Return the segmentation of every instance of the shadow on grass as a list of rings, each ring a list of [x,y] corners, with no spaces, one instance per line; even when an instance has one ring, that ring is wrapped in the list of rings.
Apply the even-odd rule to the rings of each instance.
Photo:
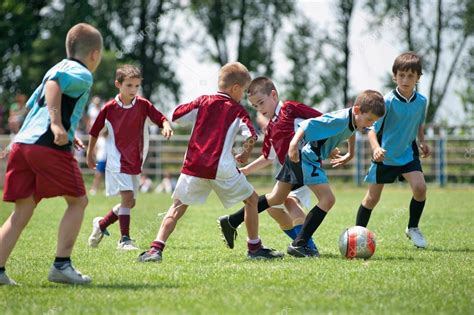
[[[424,251],[439,252],[458,253],[470,253],[474,252],[474,249],[470,248],[465,248],[467,247],[461,248],[453,248],[435,247],[429,247]]]
[[[181,287],[176,284],[158,283],[154,284],[150,283],[119,283],[115,284],[98,284],[80,285],[56,284],[42,285],[41,288],[54,289],[74,288],[89,289],[105,289],[126,290],[135,290],[137,291],[145,289],[147,290],[154,289],[177,289]]]

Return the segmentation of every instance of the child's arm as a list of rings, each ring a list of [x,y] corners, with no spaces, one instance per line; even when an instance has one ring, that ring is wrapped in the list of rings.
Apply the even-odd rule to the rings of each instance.
[[[62,92],[59,83],[53,80],[48,80],[45,85],[45,99],[47,104],[48,110],[50,116],[51,124],[50,128],[53,133],[54,137],[54,143],[59,146],[65,145],[69,142],[68,138],[68,134],[63,125],[61,119],[61,98]]]
[[[352,159],[354,155],[355,147],[355,134],[348,139],[348,153],[342,156],[339,154],[336,155],[336,157],[331,159],[330,164],[331,162],[332,167],[336,167],[344,165]]]
[[[419,142],[419,146],[422,152],[421,158],[425,158],[429,157],[431,153],[431,149],[430,148],[426,142],[424,136],[424,126],[423,124],[419,126],[418,133],[417,137],[418,137]]]
[[[296,163],[299,162],[299,152],[298,145],[301,140],[304,136],[304,131],[300,126],[296,132],[290,143],[288,153],[289,157],[291,161]]]
[[[161,131],[161,133],[168,141],[170,138],[174,133],[168,120],[164,121],[163,122],[163,127]]]
[[[248,138],[247,138],[243,145],[241,152],[242,150],[242,152],[236,155],[235,158],[239,163],[246,163],[248,159],[249,158],[255,144],[256,140],[254,137],[250,137]]]
[[[263,154],[261,156],[246,166],[239,169],[243,174],[247,176],[248,175],[271,164],[273,163],[273,159],[266,159]]]
[[[369,142],[371,146],[373,153],[373,157],[374,161],[378,162],[382,162],[384,159],[384,157],[386,150],[380,147],[380,145],[377,139],[377,135],[375,131],[373,130],[369,130],[368,135]]]
[[[89,141],[89,142],[87,150],[87,156],[86,158],[88,167],[91,169],[95,169],[96,167],[95,154],[94,154],[97,141],[98,138],[91,135],[90,134]]]

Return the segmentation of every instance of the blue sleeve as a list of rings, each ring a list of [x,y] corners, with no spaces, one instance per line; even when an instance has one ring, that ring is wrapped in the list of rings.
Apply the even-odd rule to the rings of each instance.
[[[42,89],[42,86],[38,86],[31,96],[30,97],[26,103],[26,108],[30,110],[34,105]]]
[[[347,119],[336,117],[331,116],[327,114],[316,118],[308,119],[300,123],[299,127],[303,129],[304,133],[304,142],[316,141],[329,138],[338,134],[342,132],[347,127],[348,123]]]
[[[384,120],[388,113],[389,113],[391,105],[391,98],[386,98],[385,101],[385,112],[384,116],[378,119],[369,129],[373,130],[377,133],[379,132],[382,126]]]
[[[62,69],[58,69],[52,73],[48,79],[57,81],[61,89],[62,93],[75,98],[80,96],[91,88],[92,84],[92,76],[90,72],[85,69],[79,68],[73,69],[67,69],[67,71]]]

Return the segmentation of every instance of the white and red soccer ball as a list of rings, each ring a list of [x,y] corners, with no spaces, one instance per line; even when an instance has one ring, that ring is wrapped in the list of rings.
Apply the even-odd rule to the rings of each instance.
[[[353,258],[360,258],[367,259],[371,257],[374,253],[376,248],[376,244],[375,237],[374,233],[366,228],[359,226],[354,226],[344,230],[339,239],[339,248],[342,255],[343,256],[350,259]]]

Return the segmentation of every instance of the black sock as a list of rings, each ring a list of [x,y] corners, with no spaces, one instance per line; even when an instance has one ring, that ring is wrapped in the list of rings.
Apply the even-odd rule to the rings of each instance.
[[[372,211],[372,209],[369,209],[365,207],[361,204],[358,211],[356,221],[356,226],[359,226],[366,227],[369,221]]]
[[[296,238],[292,243],[293,246],[297,246],[306,245],[308,241],[312,236],[316,230],[320,225],[324,219],[327,213],[321,209],[316,205],[307,215],[304,223],[302,228],[300,232]]]
[[[419,222],[425,205],[426,200],[422,201],[418,201],[413,198],[412,197],[410,204],[410,215],[409,219],[408,228],[413,228],[418,227]]]
[[[4,273],[6,271],[5,267],[0,267],[0,273]]]
[[[237,228],[240,224],[244,222],[244,218],[245,212],[244,208],[241,208],[241,209],[234,213],[229,216],[229,222],[232,227]],[[262,196],[259,196],[257,207],[258,213],[260,213],[264,211],[270,207],[266,198],[265,195],[260,195]]]
[[[72,263],[70,257],[56,257],[54,262],[54,266],[59,269],[62,269],[62,267],[66,266]]]

